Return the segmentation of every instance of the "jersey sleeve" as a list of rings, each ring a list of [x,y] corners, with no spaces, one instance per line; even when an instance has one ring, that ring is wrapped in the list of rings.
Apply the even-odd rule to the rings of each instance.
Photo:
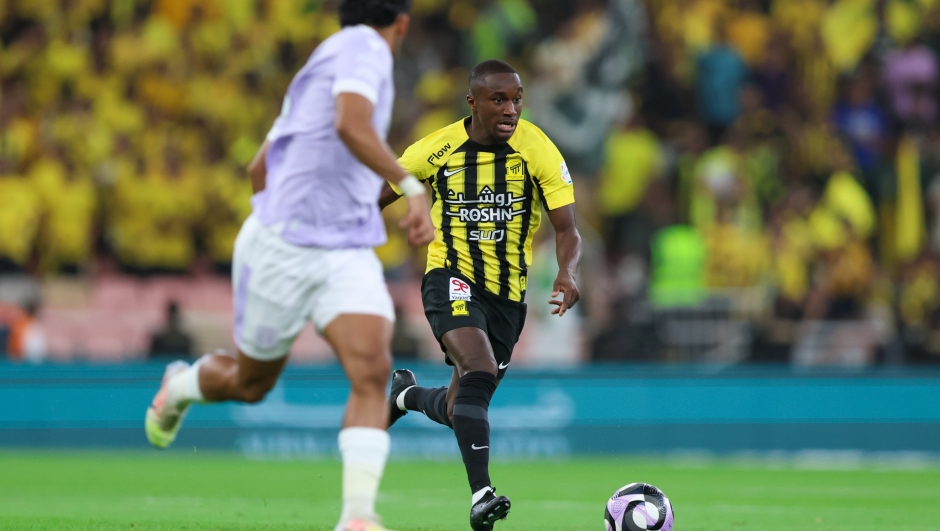
[[[554,210],[575,202],[573,183],[570,173],[563,157],[557,148],[545,134],[538,130],[536,141],[532,143],[529,165],[550,210]]]
[[[425,159],[421,156],[423,152],[420,146],[424,143],[420,141],[412,144],[398,160],[399,165],[407,172],[413,175],[420,181],[425,181],[431,176],[433,166],[429,165]],[[389,182],[390,187],[399,195],[403,195],[400,189],[393,183]]]
[[[390,78],[392,69],[390,53],[383,43],[371,39],[349,40],[336,57],[336,73],[332,91],[333,98],[342,93],[351,93],[361,95],[370,101],[373,105],[377,104],[382,84]]]
[[[428,163],[424,155],[426,150],[422,149],[424,142],[420,141],[411,145],[398,160],[399,164],[409,173],[413,175],[421,181],[427,180],[430,176],[433,170],[433,166]]]

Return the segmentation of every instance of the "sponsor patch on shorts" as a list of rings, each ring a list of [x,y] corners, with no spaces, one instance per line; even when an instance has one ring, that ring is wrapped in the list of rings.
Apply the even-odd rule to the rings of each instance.
[[[466,301],[460,300],[456,300],[452,302],[452,316],[469,316],[469,311],[467,306]]]
[[[449,284],[449,300],[454,301],[467,301],[471,300],[471,291],[468,283],[456,277],[451,277]]]

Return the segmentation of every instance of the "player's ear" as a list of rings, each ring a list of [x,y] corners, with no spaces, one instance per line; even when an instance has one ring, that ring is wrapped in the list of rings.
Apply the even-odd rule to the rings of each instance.
[[[398,15],[395,21],[395,31],[396,35],[403,39],[407,35],[410,24],[410,15],[403,13]]]
[[[471,111],[475,111],[475,101],[471,93],[469,93],[466,97],[469,108],[470,107]]]

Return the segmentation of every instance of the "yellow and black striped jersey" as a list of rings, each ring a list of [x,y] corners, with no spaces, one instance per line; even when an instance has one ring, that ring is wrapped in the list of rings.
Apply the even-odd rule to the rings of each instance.
[[[403,167],[422,181],[429,181],[432,192],[431,216],[436,228],[435,239],[429,246],[427,271],[443,268],[458,270],[491,293],[521,302],[526,292],[527,269],[531,265],[534,234],[540,225],[543,205],[550,210],[574,203],[572,181],[562,155],[551,141],[538,127],[524,120],[519,120],[516,130],[507,144],[489,146],[479,144],[468,137],[465,118],[428,136],[409,147],[399,161]]]

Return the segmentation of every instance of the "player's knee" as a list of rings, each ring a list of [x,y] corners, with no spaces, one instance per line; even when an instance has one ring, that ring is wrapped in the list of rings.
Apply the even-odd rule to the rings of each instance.
[[[239,390],[239,395],[240,401],[247,403],[254,404],[262,401],[274,386],[276,380],[274,381],[257,381],[243,384]]]
[[[384,395],[385,390],[392,367],[392,362],[390,353],[384,351],[379,354],[375,354],[361,358],[368,361],[358,364],[353,374],[349,375],[352,382],[352,386],[360,392],[377,392]]]
[[[488,356],[484,357],[482,357],[468,359],[461,368],[461,376],[471,372],[486,372],[495,376],[498,374],[498,367],[496,361],[492,358]]]

